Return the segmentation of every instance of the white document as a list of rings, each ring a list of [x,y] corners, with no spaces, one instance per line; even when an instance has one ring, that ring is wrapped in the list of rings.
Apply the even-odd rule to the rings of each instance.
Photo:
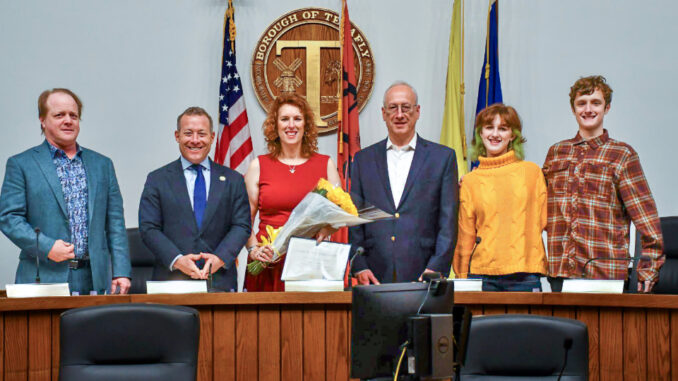
[[[463,279],[453,279],[454,285],[454,292],[461,291],[482,291],[482,279]]]
[[[564,279],[561,292],[566,293],[610,293],[619,294],[623,293],[624,284],[624,280],[586,279]]]
[[[285,292],[321,292],[344,291],[344,280],[337,281],[321,280],[309,280],[305,281],[285,281]]]
[[[292,237],[290,241],[281,278],[284,281],[291,281],[322,280],[343,281],[347,265],[350,248],[350,244],[335,243],[324,241],[318,245],[314,239],[308,239]]]
[[[69,286],[68,283],[55,283],[51,284],[7,284],[6,289],[7,297],[11,298],[47,297],[56,296],[70,296]]]
[[[146,281],[147,289],[147,294],[174,294],[197,293],[207,293],[207,281],[203,280],[175,280],[173,281]]]

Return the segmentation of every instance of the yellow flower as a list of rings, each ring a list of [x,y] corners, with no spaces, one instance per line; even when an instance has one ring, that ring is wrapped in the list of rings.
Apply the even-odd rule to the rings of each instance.
[[[359,216],[357,210],[351,199],[349,194],[344,191],[341,187],[336,187],[331,184],[327,179],[321,178],[318,182],[315,189],[318,191],[325,191],[325,197],[330,201],[341,208],[345,211],[355,216]]]
[[[358,216],[358,212],[357,209],[353,203],[349,201],[349,203],[340,205],[343,210],[352,215],[357,216]]]
[[[341,189],[337,190],[337,188],[333,188],[328,191],[327,195],[327,199],[335,204],[339,205],[342,201],[342,194]]]
[[[261,242],[257,246],[265,246],[273,244],[278,234],[282,227],[276,229],[267,224],[266,229],[267,236],[262,234],[260,237]],[[260,261],[255,260],[247,264],[247,271],[253,275],[257,275],[262,272],[266,265]],[[279,257],[279,252],[274,247],[275,254]]]
[[[260,246],[264,246],[273,244],[274,241],[282,227],[276,229],[269,225],[267,225],[266,228],[266,232],[268,236],[260,235],[261,241]]]
[[[328,192],[330,192],[331,189],[334,188],[331,183],[327,180],[323,178],[321,178],[318,182],[316,188],[320,190],[324,190]]]

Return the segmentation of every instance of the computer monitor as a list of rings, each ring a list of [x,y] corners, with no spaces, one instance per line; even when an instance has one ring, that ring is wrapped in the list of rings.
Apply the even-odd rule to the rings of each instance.
[[[360,286],[353,287],[352,312],[351,358],[351,377],[361,379],[392,376],[399,357],[401,353],[401,346],[408,338],[407,325],[408,317],[416,315],[427,294],[429,283],[395,283],[391,284]],[[452,281],[443,281],[445,287],[438,293],[430,292],[420,312],[424,314],[452,314],[454,303],[454,289]],[[407,364],[404,360],[399,374],[407,374]]]

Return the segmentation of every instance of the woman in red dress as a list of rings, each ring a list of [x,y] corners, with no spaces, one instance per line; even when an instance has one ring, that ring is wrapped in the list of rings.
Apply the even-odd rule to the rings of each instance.
[[[252,161],[245,176],[253,223],[258,211],[260,220],[258,232],[250,237],[247,243],[249,261],[257,260],[270,263],[274,252],[270,246],[259,247],[257,244],[266,233],[267,224],[275,228],[284,225],[293,209],[315,186],[320,178],[325,178],[334,184],[339,184],[340,180],[336,165],[328,156],[317,153],[317,129],[313,113],[306,100],[295,94],[284,94],[277,97],[271,107],[263,126],[264,134],[269,154],[260,156]],[[284,282],[280,280],[285,257],[281,261],[268,265],[266,269],[256,276],[246,273],[244,288],[248,291],[284,291]],[[332,232],[328,227],[319,232],[319,239],[325,238]]]

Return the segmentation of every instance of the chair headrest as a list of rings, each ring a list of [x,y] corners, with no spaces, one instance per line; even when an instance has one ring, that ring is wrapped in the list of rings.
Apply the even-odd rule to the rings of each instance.
[[[61,314],[61,322],[60,326],[61,340],[62,365],[108,364],[125,363],[133,364],[163,362],[167,363],[193,361],[196,356],[199,339],[199,316],[196,310],[188,307],[151,304],[113,304],[101,306],[88,307],[69,310]]]
[[[672,216],[670,217],[661,217],[660,220],[663,238],[664,246],[664,252],[668,258],[678,258],[678,216]]]
[[[129,242],[130,259],[132,266],[153,266],[156,261],[155,257],[151,251],[146,247],[141,238],[138,228],[128,228],[127,231],[128,242]]]

